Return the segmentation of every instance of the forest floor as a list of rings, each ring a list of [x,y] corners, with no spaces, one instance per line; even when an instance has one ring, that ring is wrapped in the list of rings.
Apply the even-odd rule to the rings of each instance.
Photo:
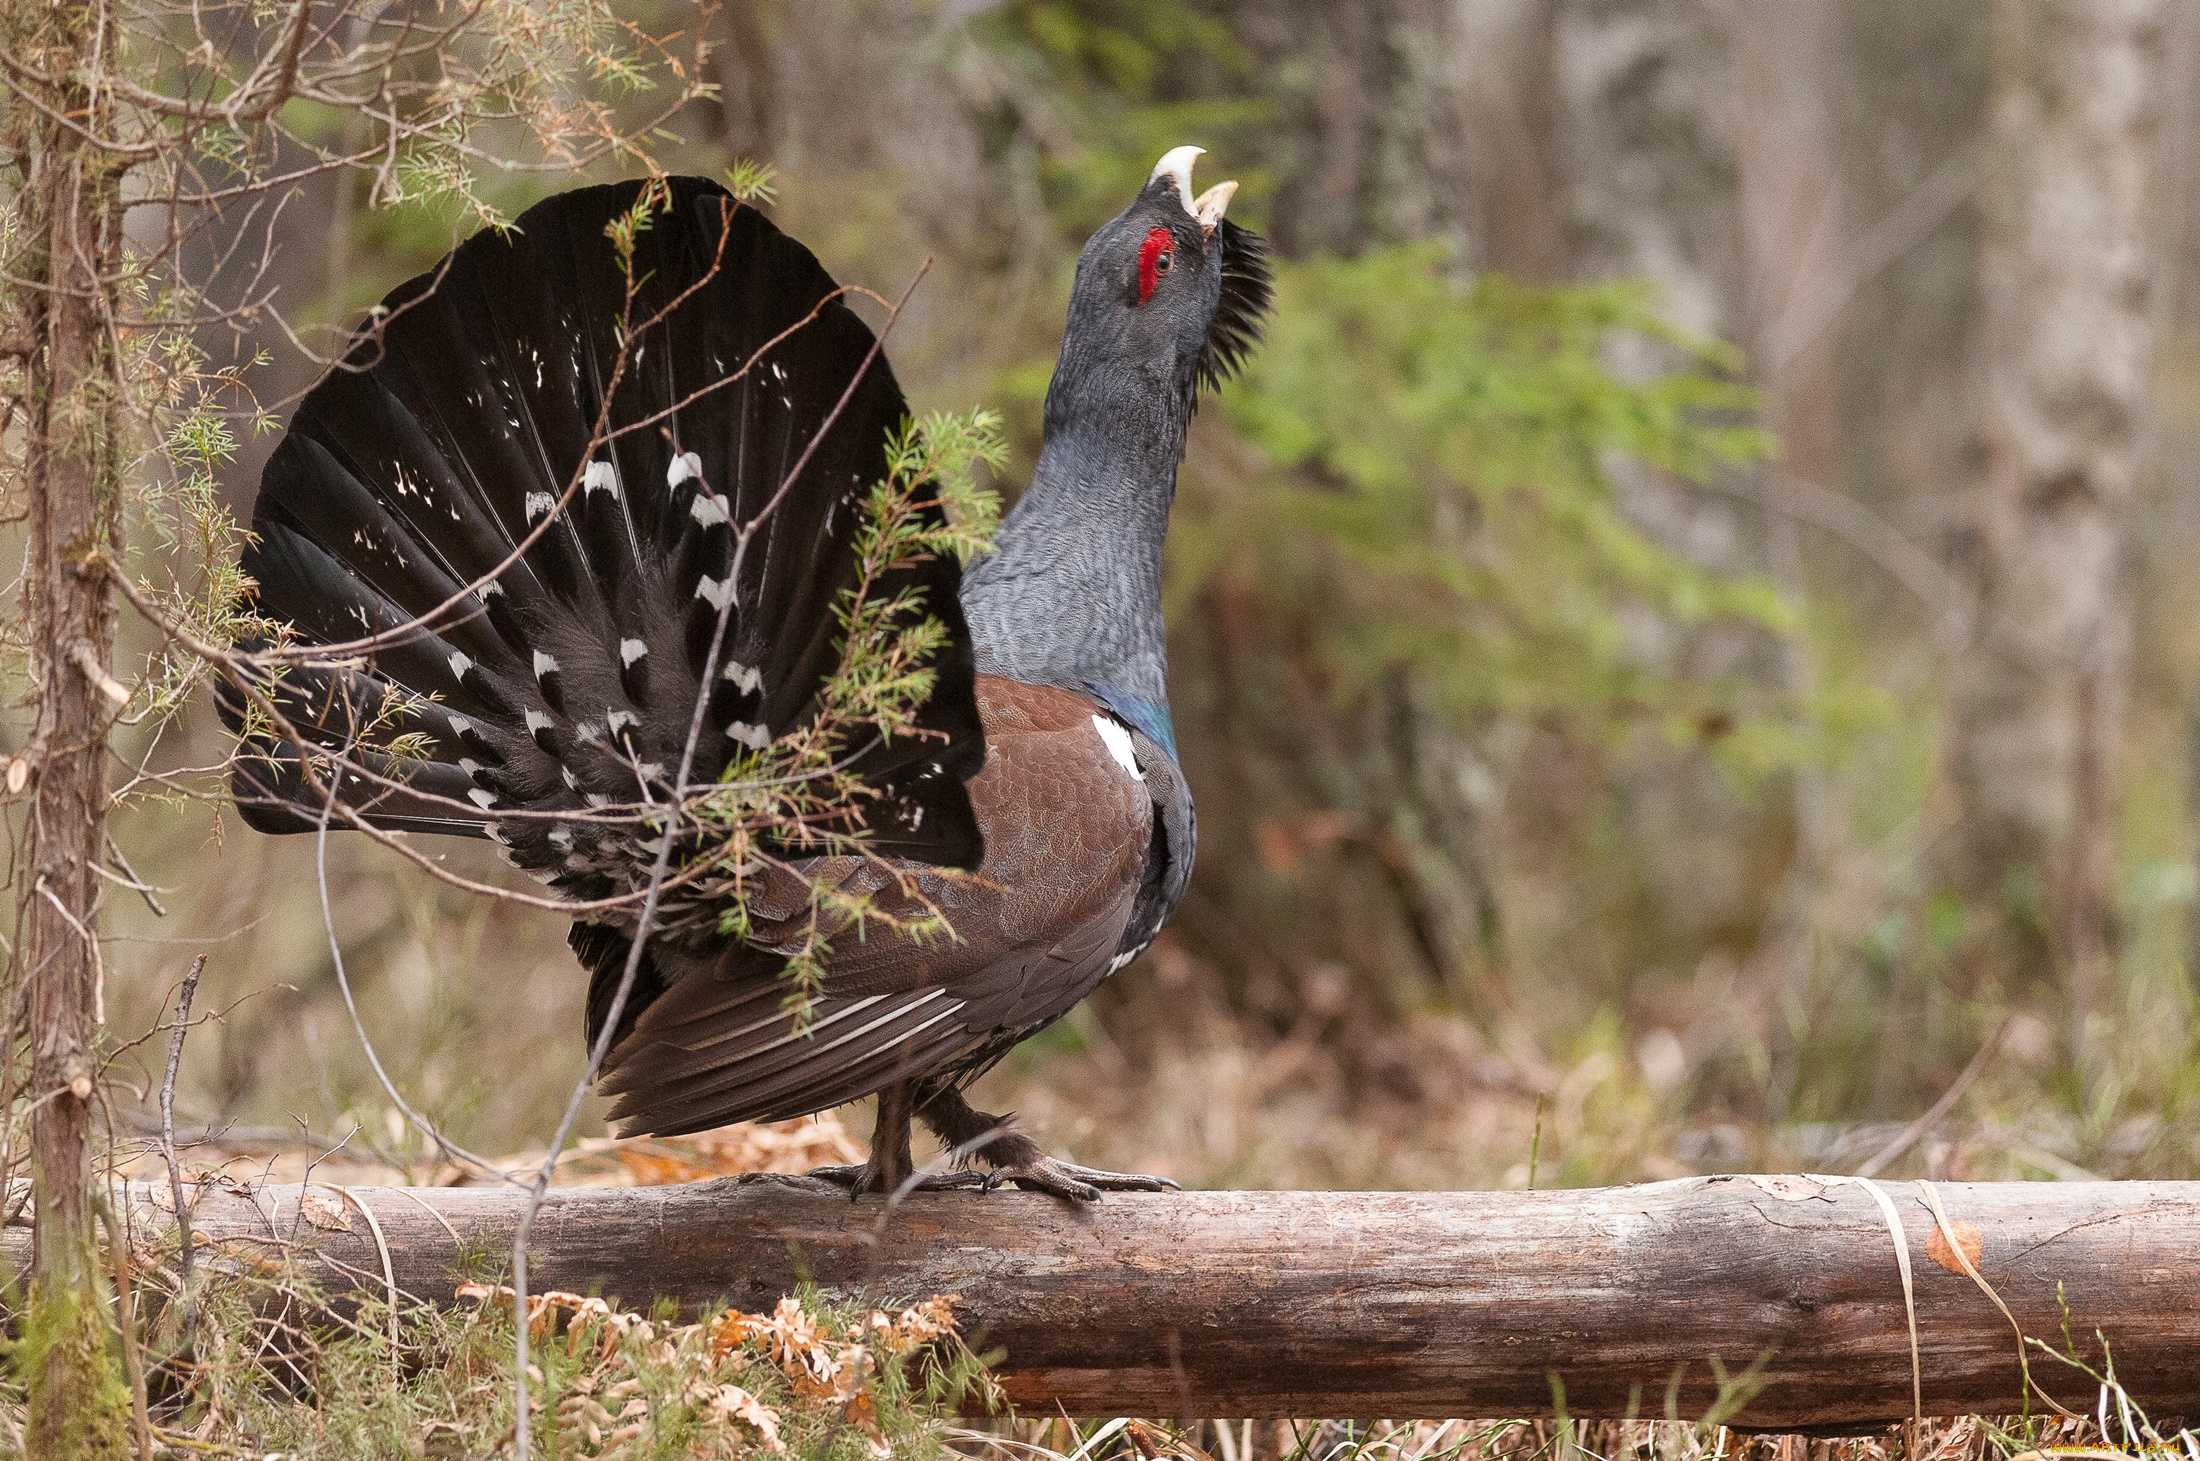
[[[1966,1027],[2000,1030],[1988,1053],[1895,1005],[1857,1010],[1848,1027],[1880,1034],[1820,1057],[1862,1092],[1771,1121],[1762,1110],[1771,1020],[1732,966],[1717,961],[1597,1004],[1577,981],[1547,980],[1472,1020],[1441,1001],[1374,1010],[1317,986],[1284,1018],[1257,1019],[1226,979],[1172,934],[1098,996],[986,1076],[973,1093],[983,1110],[1011,1111],[1053,1151],[1111,1169],[1155,1172],[1204,1189],[1494,1189],[1591,1186],[1733,1171],[1851,1172],[1877,1159],[1884,1177],[2051,1180],[2200,1177],[2200,1105],[2188,994],[2179,978],[2139,978],[2091,1036],[2103,1058],[2081,1079],[2041,1015],[1965,1009]],[[2108,1441],[2099,1424],[1962,1418],[1858,1440],[1747,1436],[1711,1422],[1556,1423],[1435,1417],[1142,1426],[1024,1418],[978,1426],[953,1418],[893,1354],[846,1362],[869,1318],[812,1308],[763,1317],[733,1346],[649,1316],[580,1311],[576,1295],[538,1316],[558,1341],[537,1346],[540,1453],[562,1456],[734,1456],[772,1449],[744,1405],[772,1412],[778,1440],[807,1461],[963,1454],[1001,1461],[1651,1461],[1979,1461]],[[109,995],[112,1029],[161,1031],[191,953],[214,948],[184,1059],[177,1095],[183,1164],[245,1182],[314,1179],[342,1185],[452,1183],[367,1070],[341,1000],[311,883],[275,876],[267,838],[224,846],[225,875],[170,894],[168,921],[121,909]],[[467,1144],[532,1166],[578,1075],[581,990],[557,923],[427,891],[331,845],[336,918],[363,1020],[400,1090]],[[400,1316],[396,1365],[383,1318],[286,1348],[255,1332],[236,1295],[229,1322],[178,1360],[175,1336],[151,1335],[153,1414],[173,1454],[331,1458],[510,1454],[512,1332],[498,1307]],[[584,1138],[559,1163],[560,1185],[666,1184],[749,1170],[793,1171],[859,1157],[869,1118],[862,1109],[669,1141]],[[123,1044],[112,1064],[121,1168],[134,1177],[165,1175],[152,1136],[164,1038]],[[784,1367],[819,1346],[838,1369],[802,1392]],[[2118,1445],[2143,1440],[2109,1413]],[[0,1404],[0,1452],[17,1411]]]
[[[537,1297],[534,1386],[541,1454],[580,1457],[729,1457],[790,1452],[809,1461],[962,1456],[998,1461],[1758,1461],[2001,1461],[2018,1456],[2155,1447],[2194,1457],[2195,1438],[2117,1419],[1956,1418],[1854,1439],[1748,1435],[1724,1425],[1734,1406],[1698,1421],[1573,1422],[1446,1418],[1211,1422],[957,1419],[951,1397],[978,1380],[973,1358],[948,1335],[945,1364],[893,1348],[896,1324],[926,1330],[926,1316],[845,1314],[815,1295],[772,1315],[716,1315],[690,1327],[567,1294]],[[1364,1082],[1315,1031],[1253,1046],[1232,1026],[1195,1020],[1164,1046],[1126,1053],[1091,1019],[988,1079],[982,1093],[1084,1160],[1175,1174],[1204,1186],[1441,1186],[1476,1171],[1486,1186],[1577,1185],[1736,1169],[1849,1170],[1910,1136],[1886,1166],[1951,1178],[2094,1175],[2042,1146],[2063,1140],[1964,1101],[1922,1133],[1888,1121],[1772,1128],[1693,1116],[1660,1101],[1636,1059],[1590,1046],[1566,1063],[1495,1049],[1465,1025],[1431,1018],[1406,1033],[1422,1057],[1410,1093]],[[274,1348],[246,1296],[233,1294],[184,1358],[155,1365],[155,1454],[311,1458],[512,1454],[511,1318],[486,1287],[478,1310],[360,1317],[357,1326]],[[559,1186],[657,1185],[861,1159],[863,1142],[830,1114],[669,1139],[582,1139],[558,1163]],[[218,1128],[180,1132],[183,1168],[246,1182],[317,1180],[338,1185],[462,1183],[459,1169],[406,1159],[401,1129],[342,1131]],[[143,1181],[166,1177],[157,1141],[143,1131],[122,1145],[118,1171]],[[513,1153],[509,1169],[539,1166],[541,1151]],[[0,1409],[0,1433],[21,1414]]]

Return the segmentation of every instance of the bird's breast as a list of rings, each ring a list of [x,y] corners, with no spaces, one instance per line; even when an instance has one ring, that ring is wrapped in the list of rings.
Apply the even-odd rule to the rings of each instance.
[[[1138,883],[1151,837],[1153,806],[1128,735],[1107,712],[1086,697],[1066,690],[980,674],[975,685],[988,748],[983,769],[967,786],[986,852],[974,883],[995,890],[1004,933],[1038,939],[1093,911],[1093,902],[1126,898]]]

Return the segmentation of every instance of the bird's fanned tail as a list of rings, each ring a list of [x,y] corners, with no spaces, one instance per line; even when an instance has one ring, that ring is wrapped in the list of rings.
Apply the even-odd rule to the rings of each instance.
[[[257,613],[290,627],[293,643],[339,647],[321,661],[292,664],[266,686],[285,715],[315,741],[360,752],[337,794],[381,826],[495,837],[517,863],[578,898],[627,892],[648,860],[638,824],[616,810],[671,793],[722,610],[730,607],[687,784],[713,784],[733,761],[817,714],[819,689],[839,663],[837,602],[856,582],[864,497],[886,472],[886,442],[907,409],[874,337],[809,253],[713,184],[675,178],[636,237],[629,271],[605,231],[636,208],[640,183],[566,193],[459,247],[439,270],[398,288],[337,369],[305,398],[264,474],[244,569],[257,584]],[[936,557],[900,568],[873,590],[883,596],[914,588],[947,632],[918,734],[851,747],[851,768],[882,794],[870,817],[882,851],[968,866],[981,850],[962,781],[984,756],[956,563]],[[232,724],[254,726],[233,781],[241,813],[261,831],[312,831],[325,816],[295,757],[230,691],[224,705]],[[737,556],[737,532],[758,520],[808,450],[808,463]]]

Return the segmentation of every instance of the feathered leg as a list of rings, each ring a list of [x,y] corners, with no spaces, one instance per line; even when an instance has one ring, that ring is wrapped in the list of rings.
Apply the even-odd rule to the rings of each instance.
[[[950,1086],[925,1097],[915,1112],[961,1163],[974,1158],[985,1162],[992,1170],[982,1179],[985,1192],[1012,1181],[1025,1190],[1036,1190],[1068,1200],[1097,1201],[1103,1190],[1126,1191],[1179,1190],[1179,1183],[1160,1176],[1102,1171],[1048,1157],[1032,1137],[1013,1128],[1013,1117],[996,1116],[974,1110],[956,1087]]]
[[[864,1164],[818,1167],[806,1175],[849,1189],[852,1198],[867,1193],[893,1194],[906,1190],[952,1190],[982,1185],[983,1179],[974,1173],[960,1171],[938,1174],[916,1174],[911,1153],[911,1122],[920,1082],[912,1078],[886,1086],[878,1093],[877,1115],[868,1160]]]

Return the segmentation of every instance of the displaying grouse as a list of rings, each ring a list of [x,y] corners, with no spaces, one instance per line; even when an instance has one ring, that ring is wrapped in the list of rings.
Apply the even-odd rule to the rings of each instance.
[[[548,200],[393,292],[343,364],[305,397],[263,475],[246,562],[260,613],[294,644],[332,646],[256,687],[308,740],[348,750],[357,768],[328,783],[230,688],[224,710],[245,738],[233,785],[245,820],[266,833],[315,831],[338,800],[386,829],[492,837],[512,861],[573,900],[598,900],[645,885],[667,835],[645,816],[806,722],[839,658],[837,605],[857,578],[864,501],[908,412],[876,340],[810,253],[709,181],[675,178],[661,197],[632,184],[587,188]],[[1270,295],[1262,241],[1223,217],[1235,183],[1192,195],[1188,146],[1166,154],[1134,201],[1081,251],[1035,474],[986,554],[964,574],[945,556],[903,565],[878,592],[917,591],[948,636],[916,735],[868,739],[847,762],[869,787],[863,852],[810,856],[797,871],[872,897],[888,914],[937,907],[954,936],[920,941],[875,925],[834,940],[805,1019],[789,1006],[786,968],[810,904],[797,880],[763,875],[744,885],[745,937],[721,932],[733,893],[720,881],[682,884],[652,920],[600,1079],[625,1133],[680,1134],[743,1119],[789,1118],[879,1094],[870,1161],[818,1173],[859,1191],[1014,1182],[1068,1197],[1174,1184],[1073,1166],[963,1098],[964,1087],[1149,945],[1181,899],[1192,867],[1195,823],[1168,713],[1160,591],[1162,549],[1189,417],[1253,344]],[[589,1038],[609,1022],[638,924],[632,903],[575,924],[570,942],[589,973]],[[936,1178],[913,1174],[911,1118],[921,1119],[964,1164]],[[656,209],[624,266],[608,230],[648,195]]]

